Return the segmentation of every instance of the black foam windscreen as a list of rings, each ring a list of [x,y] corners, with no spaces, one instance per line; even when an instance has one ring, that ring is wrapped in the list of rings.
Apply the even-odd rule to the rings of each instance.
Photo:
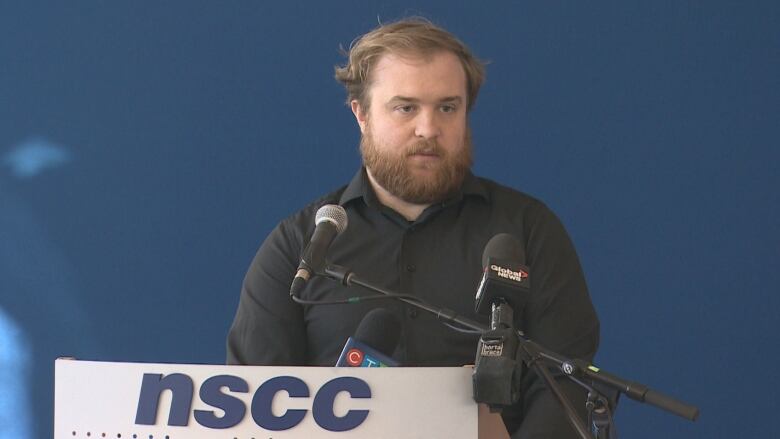
[[[376,308],[367,313],[360,323],[353,338],[358,341],[387,356],[391,357],[399,341],[401,333],[401,324],[398,318],[388,310],[383,308]]]
[[[510,234],[500,233],[491,238],[484,248],[482,261],[483,267],[483,276],[477,291],[475,305],[475,310],[478,314],[490,315],[492,311],[492,306],[496,301],[507,302],[516,313],[520,314],[530,294],[530,282],[528,269],[525,265],[525,258],[524,249],[519,239]]]
[[[482,261],[483,270],[488,264],[488,259],[492,258],[500,260],[511,261],[521,264],[525,264],[525,256],[523,247],[519,239],[512,235],[507,233],[499,233],[490,239],[483,250]]]

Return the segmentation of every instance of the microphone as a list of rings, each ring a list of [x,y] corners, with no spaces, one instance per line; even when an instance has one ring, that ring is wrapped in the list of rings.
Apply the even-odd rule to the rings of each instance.
[[[401,324],[397,317],[387,310],[382,308],[376,308],[366,314],[360,323],[353,337],[349,337],[336,364],[337,367],[390,367],[400,365],[391,356],[399,341],[401,329]]]
[[[528,269],[524,264],[525,258],[524,252],[521,242],[511,234],[501,233],[496,235],[487,243],[483,252],[482,263],[484,272],[476,294],[475,310],[478,314],[491,315],[493,302],[507,302],[512,309],[519,310],[525,303],[530,292],[530,281]]]
[[[518,361],[518,352],[520,340],[513,326],[514,309],[520,310],[526,301],[530,290],[528,270],[523,264],[525,257],[522,245],[517,238],[509,234],[501,233],[492,237],[485,247],[482,260],[484,273],[477,291],[475,309],[478,314],[486,314],[491,316],[490,330],[481,335],[478,345],[472,378],[473,392],[475,401],[488,404],[491,412],[499,412],[517,402],[520,397],[521,382],[523,374],[523,363]]]
[[[322,269],[325,263],[325,257],[327,250],[337,235],[341,233],[347,228],[348,222],[347,214],[344,208],[338,205],[329,204],[320,207],[316,213],[315,220],[315,230],[309,243],[305,249],[290,289],[291,296],[296,296],[300,292],[307,281],[315,274]]]

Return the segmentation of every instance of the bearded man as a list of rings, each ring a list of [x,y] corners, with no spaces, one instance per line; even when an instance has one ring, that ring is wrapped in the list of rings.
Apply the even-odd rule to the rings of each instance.
[[[347,185],[319,199],[280,223],[262,244],[246,275],[236,316],[228,336],[227,357],[229,364],[334,366],[344,343],[368,311],[381,306],[397,316],[402,325],[401,338],[393,357],[405,366],[456,366],[473,363],[479,335],[459,333],[402,301],[384,300],[337,306],[307,306],[292,301],[288,292],[303,251],[313,232],[315,212],[324,204],[340,204],[348,212],[349,226],[328,248],[329,261],[349,268],[382,288],[411,295],[485,323],[487,319],[474,313],[474,295],[482,274],[481,256],[486,243],[498,233],[509,233],[519,238],[533,277],[531,296],[523,310],[515,315],[515,324],[532,340],[567,357],[592,360],[598,346],[599,326],[575,250],[561,223],[543,203],[527,195],[471,173],[472,149],[467,116],[474,104],[484,77],[484,66],[455,36],[425,20],[409,19],[381,26],[361,37],[351,46],[347,65],[336,68],[336,78],[346,86],[349,105],[362,132],[360,147],[364,165]],[[577,437],[556,401],[535,373],[526,373],[519,403],[501,415],[512,437]],[[330,280],[314,277],[300,293],[302,300],[340,300],[360,294]],[[584,409],[585,393],[567,380],[559,381],[576,408]]]

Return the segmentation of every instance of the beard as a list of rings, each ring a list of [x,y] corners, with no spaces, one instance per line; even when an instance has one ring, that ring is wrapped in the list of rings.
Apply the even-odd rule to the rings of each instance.
[[[455,193],[461,186],[465,177],[473,162],[473,157],[470,131],[467,126],[462,147],[457,151],[449,152],[440,146],[436,140],[422,140],[403,148],[395,148],[377,143],[371,132],[369,124],[365,134],[361,136],[360,149],[364,164],[379,185],[397,198],[412,204],[430,204],[444,200]],[[414,164],[409,158],[416,154],[436,154],[440,160],[436,163]],[[423,168],[425,172],[415,172],[416,168]]]

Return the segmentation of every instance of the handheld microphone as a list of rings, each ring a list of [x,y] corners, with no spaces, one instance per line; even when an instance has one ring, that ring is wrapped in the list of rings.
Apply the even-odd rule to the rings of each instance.
[[[382,308],[378,308],[368,312],[359,325],[353,337],[349,337],[336,364],[337,367],[390,367],[400,365],[391,356],[399,341],[401,329],[401,324],[397,317],[387,310]]]
[[[327,250],[337,235],[341,233],[347,228],[348,222],[348,218],[345,210],[342,206],[330,204],[320,207],[315,216],[315,229],[311,239],[304,251],[298,268],[290,288],[290,292],[291,296],[297,296],[307,281],[315,274],[322,269],[325,263],[325,257]]]
[[[478,314],[487,315],[491,314],[493,303],[499,301],[507,302],[512,309],[520,310],[525,303],[530,292],[530,281],[528,269],[524,264],[525,258],[524,251],[521,243],[515,236],[505,233],[501,233],[496,235],[487,243],[483,252],[482,263],[484,272],[476,294],[475,310]]]

